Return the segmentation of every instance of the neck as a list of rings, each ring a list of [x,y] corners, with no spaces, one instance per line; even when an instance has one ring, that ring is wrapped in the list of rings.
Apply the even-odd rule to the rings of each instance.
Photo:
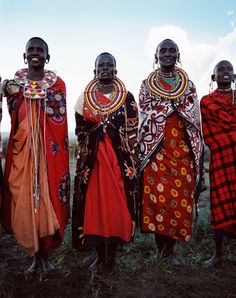
[[[224,84],[218,84],[218,88],[217,89],[221,91],[230,91],[231,89],[231,81],[230,83]]]
[[[44,77],[44,69],[36,69],[29,67],[28,70],[28,74],[27,76],[30,80],[35,81],[41,81]]]
[[[174,68],[169,69],[165,68],[160,68],[159,73],[160,76],[163,77],[174,77],[176,74],[176,69]]]
[[[104,83],[106,84],[99,82],[98,83],[97,88],[99,92],[107,94],[110,93],[114,92],[113,91],[113,85],[112,81],[111,83]]]

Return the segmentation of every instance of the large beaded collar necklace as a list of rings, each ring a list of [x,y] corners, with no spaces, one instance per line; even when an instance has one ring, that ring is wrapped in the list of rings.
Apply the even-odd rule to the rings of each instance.
[[[46,90],[55,84],[57,80],[57,75],[53,71],[47,70],[44,71],[44,77],[42,81],[33,81],[29,79],[28,78],[28,69],[26,68],[17,71],[14,77],[14,81],[24,89],[24,97],[32,99],[46,98]]]
[[[92,110],[101,115],[106,115],[118,109],[123,103],[125,99],[126,95],[126,89],[124,84],[120,79],[116,78],[114,79],[113,80],[113,85],[112,89],[113,89],[108,101],[101,104],[99,97],[98,84],[98,80],[96,79],[92,80],[87,86],[84,93],[85,95],[85,99],[87,104]]]
[[[188,80],[188,76],[185,72],[185,71],[180,68],[176,67],[174,72],[170,74],[166,74],[161,72],[160,69],[158,69],[154,71],[148,76],[147,80],[147,84],[150,89],[159,96],[161,97],[168,98],[177,98],[184,94],[187,88],[189,79]]]

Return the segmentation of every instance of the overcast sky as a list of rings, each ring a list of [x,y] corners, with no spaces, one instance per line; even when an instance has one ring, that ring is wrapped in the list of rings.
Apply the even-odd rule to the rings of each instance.
[[[47,68],[57,71],[58,75],[65,81],[67,88],[67,99],[69,131],[74,131],[75,126],[74,117],[74,106],[78,96],[93,77],[94,62],[99,53],[106,51],[112,53],[117,61],[118,76],[125,84],[138,101],[139,88],[142,80],[146,78],[153,69],[153,59],[156,47],[160,41],[166,38],[172,38],[179,46],[183,69],[185,69],[197,88],[199,99],[209,91],[210,76],[216,63],[223,59],[231,60],[236,72],[236,0],[217,1],[213,0],[171,0],[167,1],[151,0],[59,0],[0,0],[1,53],[0,58],[0,74],[3,79],[12,79],[17,70],[24,67],[23,56],[26,42],[33,36],[40,36],[48,43],[51,59]],[[10,131],[10,120],[4,103],[1,131]]]

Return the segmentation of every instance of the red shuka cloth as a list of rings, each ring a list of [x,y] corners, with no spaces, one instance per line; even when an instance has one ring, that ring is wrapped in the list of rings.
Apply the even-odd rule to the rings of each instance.
[[[117,237],[126,242],[130,241],[131,237],[131,217],[129,213],[124,186],[124,180],[116,155],[114,151],[112,142],[108,134],[105,134],[104,140],[99,141],[97,154],[95,164],[91,174],[86,195],[86,199],[84,221],[84,235],[96,235],[106,237]],[[92,114],[90,109],[83,108],[83,117],[91,121],[100,122],[99,117]],[[108,98],[101,94],[99,94],[100,98],[100,102],[105,104]]]
[[[44,119],[43,99],[41,103],[40,127],[45,133],[45,139],[47,170],[50,197],[53,207],[55,213],[60,226],[59,231],[52,236],[45,237],[40,239],[42,249],[46,251],[51,250],[59,246],[63,238],[70,211],[69,208],[69,200],[70,196],[69,185],[70,180],[69,169],[69,158],[68,135],[67,125],[66,104],[66,89],[64,81],[60,78],[58,76],[55,84],[47,89],[46,112],[46,119]],[[3,198],[2,215],[2,219],[3,225],[6,231],[9,231],[11,227],[11,202],[12,198],[9,188],[8,181],[12,165],[13,157],[13,138],[18,128],[19,122],[23,120],[26,114],[24,111],[25,104],[24,91],[22,87],[19,92],[7,98],[8,105],[12,120],[12,125],[8,145],[8,146],[4,179],[5,179],[6,191]],[[17,113],[21,110],[20,114]]]
[[[206,144],[209,148],[211,153],[210,162],[210,180],[211,202],[211,223],[213,229],[225,229],[236,235],[235,227],[236,221],[236,106],[232,104],[232,93],[222,92],[216,90],[208,96],[204,96],[201,101],[201,106],[202,124],[204,140]]]
[[[153,232],[165,235],[183,241],[189,241],[192,230],[192,218],[194,191],[194,173],[193,156],[189,145],[185,127],[183,122],[177,113],[172,113],[167,119],[166,124],[164,142],[163,146],[156,155],[154,159],[148,164],[144,171],[144,188],[142,202],[142,231]]]

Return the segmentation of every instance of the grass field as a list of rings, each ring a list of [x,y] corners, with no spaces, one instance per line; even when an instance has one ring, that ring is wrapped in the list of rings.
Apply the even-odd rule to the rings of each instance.
[[[139,230],[136,231],[134,242],[126,246],[118,251],[118,257],[123,269],[119,272],[95,275],[89,271],[88,267],[94,256],[92,252],[79,253],[71,247],[71,228],[69,223],[64,241],[60,249],[53,253],[52,260],[57,269],[54,273],[47,275],[40,273],[35,276],[27,276],[21,272],[31,263],[31,258],[24,253],[17,245],[13,236],[0,235],[0,297],[236,297],[236,285],[235,281],[236,271],[236,242],[225,242],[224,249],[225,254],[223,263],[215,269],[202,269],[202,262],[210,256],[213,250],[213,241],[210,228],[209,215],[209,190],[201,195],[198,220],[194,222],[193,235],[189,243],[185,245],[180,243],[176,244],[176,253],[179,259],[184,263],[184,267],[178,268],[173,268],[168,261],[161,258],[156,249],[152,234],[141,234]],[[72,190],[75,168],[75,161],[71,160],[71,165]]]

